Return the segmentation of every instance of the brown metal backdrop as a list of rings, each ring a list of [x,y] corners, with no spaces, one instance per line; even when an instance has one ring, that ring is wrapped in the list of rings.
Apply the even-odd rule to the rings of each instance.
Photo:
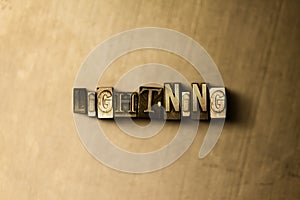
[[[300,18],[299,14],[300,4],[298,0],[250,0],[183,1],[185,0],[149,1],[122,0],[102,1],[82,0],[78,1],[62,0],[47,1],[29,0],[20,1],[12,0],[0,0],[0,111],[0,199],[120,199],[140,200],[161,199],[165,200],[198,199],[300,199],[300,125],[299,120],[300,80]],[[108,168],[97,161],[85,150],[77,135],[72,116],[72,89],[76,74],[87,55],[96,45],[114,34],[133,28],[147,26],[170,28],[188,35],[200,43],[209,53],[218,66],[229,92],[229,110],[230,118],[226,121],[224,129],[219,141],[211,153],[204,159],[198,160],[197,155],[207,129],[208,123],[201,123],[196,139],[189,150],[175,164],[156,172],[138,175],[122,173]],[[113,84],[123,74],[137,64],[156,62],[170,65],[182,73],[192,81],[201,80],[189,64],[177,56],[164,52],[152,50],[145,50],[129,54],[114,62],[99,83]],[[167,143],[172,139],[176,124],[169,124],[161,134],[149,140],[137,140],[122,134],[117,127],[111,127],[108,136],[117,145],[128,150],[144,152],[154,150]]]

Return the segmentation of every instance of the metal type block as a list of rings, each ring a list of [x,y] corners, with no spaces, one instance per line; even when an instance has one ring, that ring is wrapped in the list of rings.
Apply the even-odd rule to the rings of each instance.
[[[113,118],[113,97],[113,88],[111,87],[98,87],[97,90],[97,116],[100,120],[101,119]]]
[[[73,111],[74,113],[85,114],[87,113],[87,92],[85,88],[74,88],[73,91]]]
[[[96,99],[95,92],[88,92],[88,116],[91,117],[96,117]]]
[[[138,95],[136,92],[130,93],[132,92],[114,92],[114,116],[115,118],[120,117],[133,117],[133,118],[137,117],[138,101]]]
[[[163,116],[163,110],[162,106],[163,102],[163,88],[159,87],[149,87],[143,86],[139,88],[138,108],[138,117],[141,118],[150,118],[162,118]]]
[[[207,88],[207,84],[202,82],[200,86],[198,83],[192,83],[192,108],[191,117],[192,119],[203,120],[207,120],[209,119],[208,110],[208,99],[207,92],[208,94]]]
[[[182,107],[181,111],[182,117],[189,117],[191,112],[190,111],[190,103],[191,105],[190,98],[190,92],[182,92],[182,99],[181,103]]]
[[[164,118],[167,120],[180,120],[181,117],[180,108],[181,93],[180,92],[181,90],[180,85],[181,87],[180,83],[164,83],[164,103],[165,113]]]
[[[226,95],[225,88],[223,87],[214,87],[209,89],[210,99],[210,116],[212,119],[217,118],[226,118]]]

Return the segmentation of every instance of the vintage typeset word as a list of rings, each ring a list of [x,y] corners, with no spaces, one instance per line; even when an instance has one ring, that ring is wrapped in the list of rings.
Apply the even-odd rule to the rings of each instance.
[[[226,95],[224,87],[214,87],[208,88],[206,83],[191,83],[191,91],[182,91],[181,84],[179,83],[164,83],[164,87],[153,87],[141,86],[138,92],[122,92],[116,91],[111,87],[98,87],[96,92],[88,91],[84,88],[74,88],[73,93],[73,109],[74,113],[86,114],[90,117],[96,117],[100,119],[111,119],[120,117],[143,118],[163,118],[167,120],[179,120],[183,117],[189,117],[198,120],[208,120],[211,118],[226,118]]]

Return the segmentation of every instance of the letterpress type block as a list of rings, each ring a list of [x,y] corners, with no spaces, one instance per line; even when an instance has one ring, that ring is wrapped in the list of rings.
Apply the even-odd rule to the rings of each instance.
[[[137,117],[138,101],[138,95],[136,92],[130,93],[132,92],[114,92],[114,116],[115,118],[120,117],[133,117],[133,118]]]
[[[200,86],[198,83],[192,83],[192,108],[191,117],[192,119],[203,120],[208,120],[209,116],[208,115],[208,98],[207,93],[208,93],[207,89],[207,85],[206,83],[202,83]]]
[[[180,83],[164,83],[164,103],[165,113],[164,118],[168,120],[180,120],[181,115],[180,110],[180,102],[181,96],[180,89]]]
[[[182,117],[189,117],[190,115],[190,92],[182,92],[182,100],[181,102],[182,108],[181,112],[182,110]]]
[[[223,87],[214,87],[209,89],[210,101],[210,116],[212,119],[217,118],[226,118],[226,95],[225,88]]]
[[[87,92],[85,88],[74,88],[73,91],[73,111],[74,113],[85,114],[87,113]]]
[[[95,92],[88,92],[88,116],[91,117],[96,117],[96,99]]]
[[[163,111],[162,107],[163,103],[163,88],[157,87],[147,87],[143,86],[139,88],[138,109],[138,117],[141,118],[150,118],[162,118],[163,116]]]
[[[97,116],[100,120],[101,119],[113,118],[113,88],[111,87],[98,87],[97,90]]]

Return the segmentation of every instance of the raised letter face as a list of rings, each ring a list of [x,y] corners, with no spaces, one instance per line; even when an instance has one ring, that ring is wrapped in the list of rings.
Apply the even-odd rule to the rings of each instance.
[[[223,87],[214,87],[216,88],[211,88],[209,89],[210,97],[210,114],[211,118],[226,118],[226,97],[225,88]]]
[[[87,113],[87,92],[85,88],[74,88],[73,91],[73,111],[74,113],[85,114]]]
[[[164,117],[168,120],[179,120],[181,116],[180,111],[180,83],[165,83],[164,86],[164,105],[166,113]]]
[[[182,92],[182,116],[185,117],[189,117],[190,115],[190,92]]]
[[[108,88],[101,87],[97,88],[97,114],[98,118],[102,119],[105,118],[113,118],[113,106],[112,102],[113,96],[113,88]]]
[[[137,115],[137,103],[138,94],[135,92],[132,93],[128,92],[114,92],[114,117],[136,117]]]
[[[192,83],[192,111],[191,115],[192,119],[203,120],[208,120],[207,97],[207,87],[206,83],[202,83],[200,87],[198,83]]]
[[[88,92],[88,116],[91,117],[96,117],[96,101],[95,92]]]
[[[141,118],[149,118],[149,115],[151,115],[151,118],[162,118],[163,112],[162,106],[163,96],[163,88],[155,87],[146,87],[142,86],[144,87],[140,87],[139,91],[138,117]]]

